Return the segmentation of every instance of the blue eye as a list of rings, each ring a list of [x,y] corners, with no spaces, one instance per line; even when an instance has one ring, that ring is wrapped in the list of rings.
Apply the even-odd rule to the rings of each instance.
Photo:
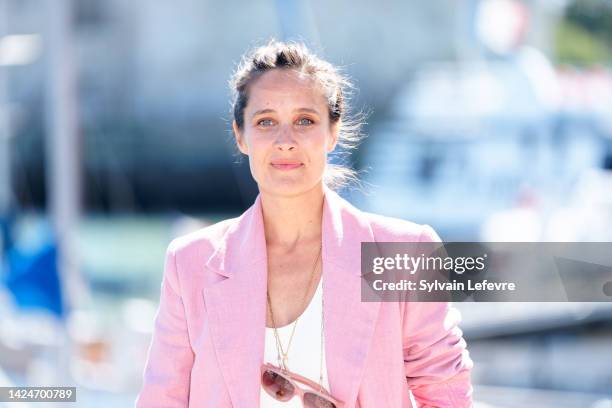
[[[298,122],[299,125],[310,125],[314,123],[311,119],[307,118],[301,118]]]
[[[271,119],[263,119],[258,122],[258,125],[265,126],[271,126],[273,124],[273,120]]]

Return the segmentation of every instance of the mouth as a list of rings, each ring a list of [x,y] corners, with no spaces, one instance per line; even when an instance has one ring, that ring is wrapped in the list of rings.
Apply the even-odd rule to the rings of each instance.
[[[285,171],[289,170],[293,170],[299,168],[303,166],[303,163],[291,161],[279,161],[275,162],[272,162],[270,165],[276,169]]]

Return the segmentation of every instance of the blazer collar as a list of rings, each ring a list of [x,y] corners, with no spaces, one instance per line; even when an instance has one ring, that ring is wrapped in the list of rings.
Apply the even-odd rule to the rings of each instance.
[[[254,204],[244,212],[228,230],[223,238],[206,262],[206,267],[226,277],[231,277],[232,271],[239,270],[240,260],[248,260],[248,262],[259,262],[267,258],[261,196],[257,195]],[[372,232],[362,213],[324,184],[324,200],[322,226],[322,255],[327,257],[329,261],[342,265],[354,259],[353,246],[345,244],[362,243],[357,238],[365,238],[369,241],[373,240]],[[350,272],[357,276],[361,276],[361,270],[358,268]],[[240,253],[242,257],[231,257],[235,253]],[[350,234],[360,232],[360,236]]]
[[[203,289],[204,300],[209,319],[210,330],[220,367],[234,406],[251,406],[258,400],[260,387],[259,369],[263,362],[265,331],[267,274],[267,255],[260,195],[254,203],[228,230],[206,263],[207,268],[227,278]],[[361,242],[374,241],[373,233],[365,215],[351,205],[330,189],[325,186],[322,226],[322,252],[325,346],[328,377],[332,394],[345,402],[347,408],[354,405],[379,309],[380,302],[361,302]]]

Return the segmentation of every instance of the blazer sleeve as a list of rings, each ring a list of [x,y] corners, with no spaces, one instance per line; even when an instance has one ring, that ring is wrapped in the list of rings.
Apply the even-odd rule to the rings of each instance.
[[[405,373],[408,385],[416,401],[419,408],[457,408],[472,407],[472,388],[470,374],[473,364],[466,347],[466,343],[458,326],[461,314],[447,302],[402,302],[403,326],[403,350]],[[432,228],[426,225],[421,233],[420,242],[440,242],[441,240]]]
[[[177,271],[175,251],[171,242],[166,253],[164,272],[161,286],[160,301],[154,324],[154,329],[145,367],[143,385],[136,400],[136,408],[153,408],[157,407],[172,408],[187,408],[188,404],[191,372],[194,356],[189,340],[184,306],[182,301]]]

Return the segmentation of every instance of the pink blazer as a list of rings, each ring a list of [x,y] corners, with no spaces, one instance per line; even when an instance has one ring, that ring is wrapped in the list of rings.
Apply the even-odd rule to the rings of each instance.
[[[259,406],[260,368],[263,361],[266,310],[267,258],[260,196],[241,217],[223,221],[172,241],[167,252],[159,306],[144,375],[144,382],[136,401],[136,407],[224,407],[251,408]],[[440,240],[430,227],[359,211],[334,192],[326,188],[322,224],[322,253],[324,288],[325,345],[328,377],[332,394],[344,402],[346,407],[389,408],[412,407],[410,391],[418,407],[470,407],[472,390],[470,376],[472,365],[461,330],[457,326],[459,315],[447,303],[361,302],[360,255],[361,241],[431,241]]]

